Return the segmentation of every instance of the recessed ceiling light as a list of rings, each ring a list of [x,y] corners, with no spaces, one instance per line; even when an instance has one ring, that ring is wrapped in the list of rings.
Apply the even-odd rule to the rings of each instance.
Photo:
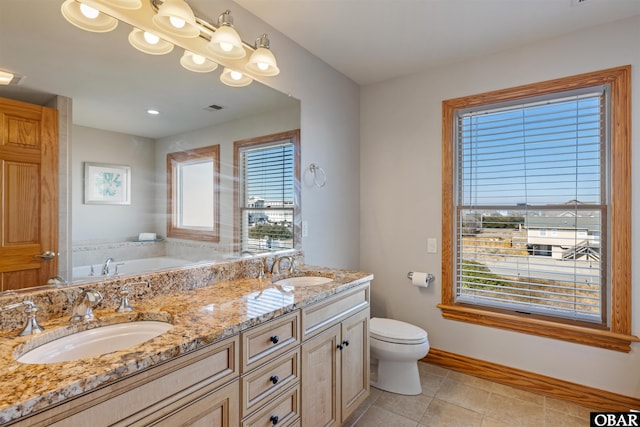
[[[0,85],[9,85],[12,81],[14,79],[14,75],[12,73],[0,70]]]
[[[147,112],[148,114],[153,115],[158,115],[161,113],[157,110],[152,109],[148,109]]]

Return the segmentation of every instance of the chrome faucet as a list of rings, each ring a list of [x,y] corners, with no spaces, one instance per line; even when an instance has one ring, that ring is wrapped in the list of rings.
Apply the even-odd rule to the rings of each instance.
[[[272,265],[271,272],[273,274],[280,274],[280,265],[282,260],[285,259],[289,261],[289,273],[294,273],[295,271],[294,262],[294,258],[291,256],[282,256],[275,259]],[[277,271],[276,269],[277,266]]]
[[[114,260],[112,257],[109,257],[104,263],[102,269],[102,274],[103,276],[107,276],[109,275],[109,271],[110,263],[115,261]]]
[[[24,305],[27,308],[25,309],[26,319],[25,324],[22,330],[19,334],[19,336],[24,336],[37,334],[45,330],[37,323],[36,314],[38,309],[32,301],[27,300],[21,302],[9,305],[2,307],[0,307],[0,311],[15,309],[20,307]]]
[[[96,289],[82,289],[80,294],[74,302],[72,313],[71,322],[89,321],[95,319],[93,312],[93,309],[102,301],[103,297]]]

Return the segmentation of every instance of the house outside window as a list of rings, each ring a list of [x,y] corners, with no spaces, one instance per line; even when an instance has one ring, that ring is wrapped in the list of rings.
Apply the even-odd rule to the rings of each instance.
[[[639,340],[631,335],[630,320],[631,265],[630,260],[630,66],[450,100],[443,102],[443,283],[441,310],[445,318],[475,323],[623,351],[630,351],[630,342]]]
[[[299,130],[286,132],[234,142],[234,156],[236,180],[236,251],[249,251],[253,253],[269,252],[278,250],[299,248],[299,203],[300,197]]]

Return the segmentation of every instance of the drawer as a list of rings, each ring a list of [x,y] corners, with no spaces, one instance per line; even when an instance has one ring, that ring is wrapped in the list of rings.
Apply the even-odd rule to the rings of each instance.
[[[340,321],[361,309],[369,305],[369,282],[360,286],[338,294],[321,302],[303,308],[301,321],[302,325],[303,341],[332,325]]]
[[[300,351],[297,349],[280,357],[242,377],[241,382],[242,410],[242,417],[244,417],[265,403],[283,390],[289,387],[298,381],[300,376]]]
[[[242,333],[241,338],[242,350],[242,372],[245,373],[281,355],[297,346],[300,342],[299,321],[299,310],[250,329]]]
[[[242,427],[272,427],[276,424],[279,426],[288,426],[298,421],[300,410],[300,388],[299,384],[294,387],[284,392],[282,395],[275,399],[266,406],[246,419],[242,423]]]

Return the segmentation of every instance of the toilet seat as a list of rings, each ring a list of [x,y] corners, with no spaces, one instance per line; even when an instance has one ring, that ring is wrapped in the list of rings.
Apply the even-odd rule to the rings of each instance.
[[[427,341],[428,335],[426,331],[416,326],[407,323],[392,319],[384,318],[370,318],[370,337],[378,340],[396,344],[413,345],[423,344]]]

